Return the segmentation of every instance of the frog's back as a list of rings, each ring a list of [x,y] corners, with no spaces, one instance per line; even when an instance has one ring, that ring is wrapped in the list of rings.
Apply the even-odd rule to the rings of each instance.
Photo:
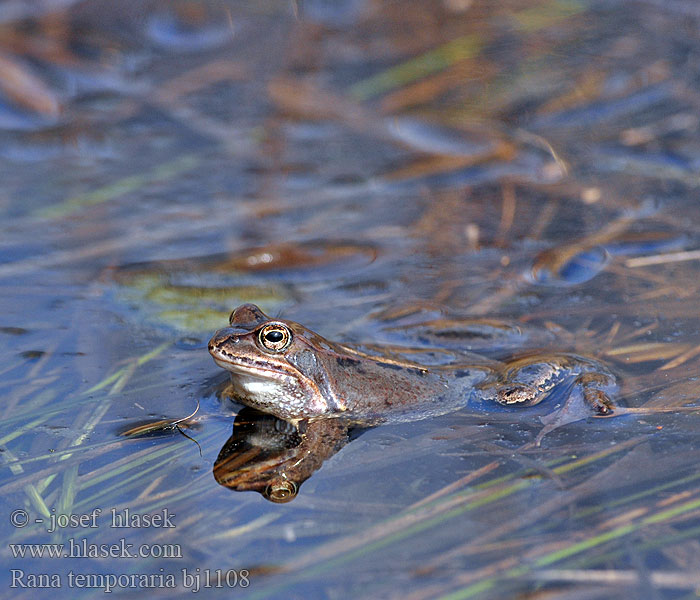
[[[412,421],[451,412],[466,405],[471,388],[486,377],[484,370],[462,370],[459,378],[444,370],[376,356],[370,357],[347,346],[336,346],[335,356],[324,356],[325,363],[320,371],[326,379],[322,384],[332,391],[340,408],[337,414],[360,424]],[[459,392],[455,386],[455,379],[460,379]]]

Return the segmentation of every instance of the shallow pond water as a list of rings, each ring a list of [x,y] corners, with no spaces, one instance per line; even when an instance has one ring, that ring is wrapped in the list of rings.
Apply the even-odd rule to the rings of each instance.
[[[700,182],[697,62],[700,55],[700,9],[684,1],[515,0],[180,2],[21,2],[0,3],[0,312],[2,555],[5,596],[70,598],[147,593],[164,597],[319,598],[695,598],[700,590],[699,339]],[[567,406],[560,396],[531,409],[470,406],[428,420],[350,431],[335,448],[326,444],[310,474],[277,503],[257,491],[238,491],[250,460],[278,460],[300,451],[298,434],[279,422],[249,416],[225,392],[227,377],[206,352],[208,338],[245,301],[309,327],[331,340],[415,355],[434,364],[468,359],[505,360],[524,352],[572,352],[598,359],[619,379],[612,418],[567,414],[544,432],[550,414]],[[176,428],[154,430],[153,423],[186,418],[200,405],[196,415]]]

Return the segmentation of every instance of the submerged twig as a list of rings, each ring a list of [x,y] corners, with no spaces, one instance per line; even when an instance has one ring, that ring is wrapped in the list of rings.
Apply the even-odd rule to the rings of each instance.
[[[641,257],[632,258],[625,261],[625,266],[632,268],[657,265],[678,262],[700,259],[700,250],[688,251],[674,252]]]
[[[597,583],[624,585],[637,585],[648,579],[653,585],[666,588],[693,589],[700,586],[700,573],[669,571],[654,571],[644,574],[644,580],[640,573],[634,570],[588,569],[546,569],[532,572],[528,577],[536,580],[549,581],[584,582],[588,584]]]

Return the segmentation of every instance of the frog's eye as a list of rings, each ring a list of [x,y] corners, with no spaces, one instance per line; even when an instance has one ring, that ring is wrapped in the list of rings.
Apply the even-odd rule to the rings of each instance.
[[[261,345],[266,349],[273,352],[280,352],[286,349],[290,344],[292,340],[292,334],[288,327],[280,323],[273,323],[265,326],[259,331],[259,340]]]

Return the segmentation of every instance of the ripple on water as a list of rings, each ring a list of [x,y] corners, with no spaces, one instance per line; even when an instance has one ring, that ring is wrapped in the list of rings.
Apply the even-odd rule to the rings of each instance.
[[[414,149],[425,153],[451,156],[474,157],[493,152],[497,146],[497,141],[494,136],[475,131],[469,132],[450,129],[416,119],[408,118],[392,118],[387,121],[387,128],[391,135],[398,141]]]
[[[105,279],[112,280],[123,303],[135,307],[140,314],[181,331],[192,332],[211,331],[224,322],[232,307],[243,302],[252,302],[264,305],[273,310],[290,300],[296,286],[335,278],[339,269],[346,273],[364,268],[375,260],[378,250],[373,246],[347,242],[319,241],[276,244],[195,258],[136,263],[112,269],[105,273]]]
[[[545,251],[538,256],[528,274],[528,279],[535,284],[566,286],[580,284],[590,280],[602,271],[610,260],[610,255],[604,247],[598,246],[587,248],[572,254],[561,248]]]
[[[688,237],[682,234],[659,231],[646,231],[642,232],[625,232],[614,236],[603,244],[586,247],[585,240],[555,247],[540,253],[535,259],[527,277],[532,282],[537,284],[566,286],[580,284],[590,280],[604,270],[614,256],[633,256],[646,255],[681,249],[687,245]]]
[[[211,14],[204,14],[205,8],[201,10],[192,9],[185,14],[180,14],[173,11],[156,13],[149,18],[146,25],[146,33],[149,39],[158,46],[180,52],[186,51],[193,52],[215,48],[231,40],[236,32],[235,24],[224,14],[215,15]]]

